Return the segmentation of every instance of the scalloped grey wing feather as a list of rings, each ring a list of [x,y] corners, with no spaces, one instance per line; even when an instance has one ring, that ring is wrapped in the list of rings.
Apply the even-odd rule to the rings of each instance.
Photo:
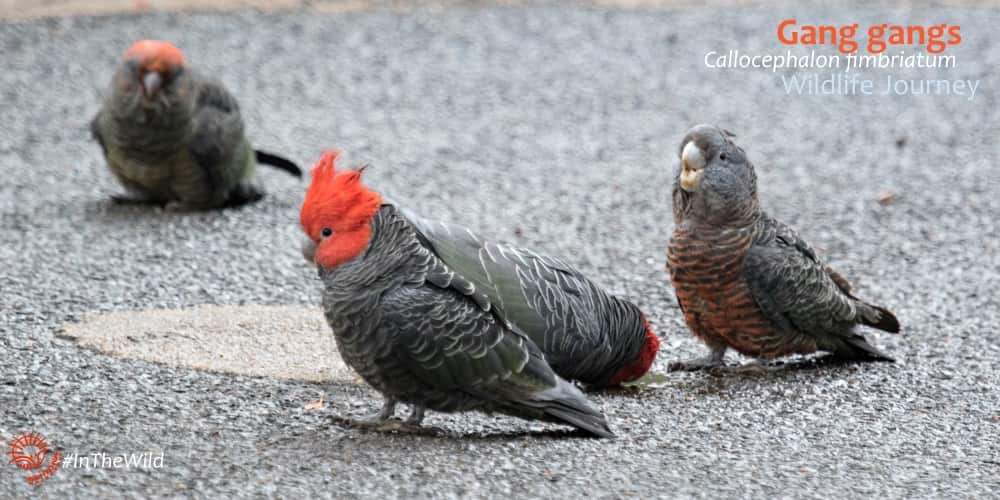
[[[425,386],[425,398],[436,402],[436,406],[457,409],[482,408],[488,410],[501,411],[522,417],[571,423],[597,435],[610,436],[610,431],[604,418],[577,389],[558,377],[547,363],[544,356],[531,340],[508,329],[491,314],[455,290],[423,287],[401,287],[385,295],[381,302],[381,322],[379,330],[390,338],[388,353],[408,375]]]
[[[404,209],[398,209],[415,228],[423,245],[439,257],[446,267],[475,288],[470,294],[489,301],[492,310],[515,330],[528,336],[539,346],[560,375],[594,384],[603,384],[620,366],[631,358],[645,340],[645,329],[638,309],[606,293],[561,259],[539,254],[527,249],[490,241],[461,226],[424,219]]]
[[[189,150],[196,162],[202,170],[205,180],[215,192],[224,197],[235,184],[252,175],[254,163],[252,149],[244,136],[244,125],[237,101],[219,81],[194,74],[198,95],[193,118],[196,127],[189,146]]]
[[[814,342],[821,349],[854,357],[858,355],[891,359],[868,344],[855,330],[856,324],[865,322],[875,309],[851,296],[840,281],[846,282],[818,260],[812,248],[792,230],[779,222],[773,220],[774,239],[767,238],[754,244],[747,253],[744,263],[744,277],[756,302],[779,335],[770,341],[805,345]]]
[[[476,288],[476,293],[485,296],[499,315],[519,331],[544,331],[550,322],[576,321],[571,312],[554,294],[563,293],[586,299],[587,291],[582,276],[562,260],[538,254],[529,250],[488,241],[466,228],[448,223],[426,220],[404,209],[399,210],[412,223],[425,246],[433,251],[447,267]]]

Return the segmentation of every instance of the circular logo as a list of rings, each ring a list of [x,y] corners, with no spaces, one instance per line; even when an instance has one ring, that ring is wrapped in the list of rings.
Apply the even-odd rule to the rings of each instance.
[[[44,437],[34,431],[30,433],[22,434],[9,443],[10,450],[6,453],[12,457],[8,463],[13,464],[20,469],[30,471],[42,469],[46,458],[51,453]],[[48,467],[39,473],[31,475],[26,478],[27,482],[32,485],[40,484],[53,474],[58,468],[61,463],[62,457],[59,451],[52,453]]]

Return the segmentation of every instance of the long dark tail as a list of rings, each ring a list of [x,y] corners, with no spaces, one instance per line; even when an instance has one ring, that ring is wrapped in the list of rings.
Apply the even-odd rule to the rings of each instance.
[[[300,167],[293,162],[282,157],[259,150],[254,150],[257,162],[263,164],[267,164],[279,169],[287,172],[297,177],[302,178],[302,171]]]
[[[570,383],[557,378],[557,386],[537,394],[537,398],[531,406],[537,406],[548,416],[588,432],[598,437],[615,437],[602,413],[591,405],[582,392]]]
[[[868,326],[892,333],[899,333],[901,328],[897,318],[891,312],[884,308],[865,303],[864,304],[869,310],[863,312],[861,316],[861,323]]]
[[[834,350],[834,354],[841,358],[859,361],[895,362],[895,359],[868,343],[866,339],[860,334],[855,334],[841,339],[843,343],[839,348]]]

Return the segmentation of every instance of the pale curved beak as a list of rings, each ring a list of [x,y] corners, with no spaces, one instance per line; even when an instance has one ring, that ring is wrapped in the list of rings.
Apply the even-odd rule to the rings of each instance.
[[[706,160],[703,152],[692,140],[687,143],[682,150],[681,159],[680,186],[683,190],[690,192],[695,192],[699,187],[702,178],[704,174],[704,169],[706,165]]]
[[[312,239],[307,236],[305,236],[301,244],[301,251],[303,256],[305,260],[311,264],[315,264],[315,257],[317,245]]]
[[[142,85],[145,98],[150,98],[156,94],[162,87],[163,79],[159,72],[151,71],[142,75]]]

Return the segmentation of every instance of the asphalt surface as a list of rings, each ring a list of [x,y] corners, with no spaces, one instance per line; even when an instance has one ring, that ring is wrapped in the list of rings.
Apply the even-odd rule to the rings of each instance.
[[[997,96],[1000,10],[971,8],[699,7],[655,10],[575,9],[557,5],[373,10],[331,15],[306,12],[88,17],[0,24],[0,173],[0,435],[37,431],[63,452],[164,453],[163,469],[61,469],[41,487],[29,488],[14,465],[0,464],[0,497],[302,496],[879,497],[996,497],[1000,484],[1000,248]],[[182,214],[110,206],[106,198],[118,191],[86,129],[121,50],[143,36],[176,41],[193,65],[215,69],[242,102],[250,136],[259,145],[310,166],[324,147],[345,147],[349,164],[372,163],[368,181],[402,205],[562,256],[645,309],[664,342],[655,370],[662,374],[667,361],[702,354],[702,347],[687,334],[663,269],[671,227],[668,188],[680,138],[691,124],[712,121],[734,132],[757,166],[764,208],[798,228],[865,298],[893,309],[904,325],[903,335],[874,334],[873,343],[900,358],[899,363],[792,370],[764,375],[669,374],[639,390],[593,395],[619,436],[613,440],[589,440],[555,427],[502,417],[430,414],[427,423],[449,431],[442,437],[373,434],[342,428],[330,417],[370,414],[380,401],[369,388],[212,373],[96,354],[56,335],[63,324],[93,312],[240,304],[316,306],[320,283],[298,254],[297,210],[306,185],[278,172],[261,173],[270,196],[255,206],[220,213]],[[959,23],[966,41],[952,49],[958,68],[900,73],[983,80],[975,100],[944,96],[883,97],[787,96],[772,72],[707,70],[701,63],[706,50],[775,50],[774,26],[787,15],[826,22]],[[326,402],[321,411],[302,408],[322,394]]]

